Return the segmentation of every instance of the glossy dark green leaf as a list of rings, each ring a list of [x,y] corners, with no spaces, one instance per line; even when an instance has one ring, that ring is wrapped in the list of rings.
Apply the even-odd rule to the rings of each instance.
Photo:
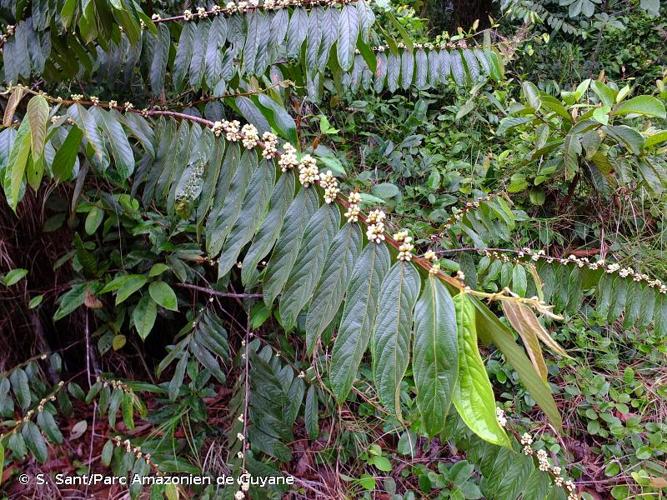
[[[510,445],[509,439],[497,420],[495,400],[493,390],[477,345],[476,310],[474,304],[466,294],[460,293],[454,298],[456,310],[456,319],[459,335],[459,370],[458,383],[454,391],[452,399],[459,415],[468,427],[481,438],[496,445],[506,446]]]

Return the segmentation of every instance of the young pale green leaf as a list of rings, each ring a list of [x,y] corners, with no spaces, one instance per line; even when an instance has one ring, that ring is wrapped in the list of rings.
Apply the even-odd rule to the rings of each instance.
[[[270,306],[283,289],[291,273],[298,254],[306,227],[311,216],[316,211],[319,204],[319,199],[315,189],[301,189],[290,205],[284,218],[284,224],[268,264],[264,281],[263,295],[265,304]]]
[[[145,340],[153,328],[157,315],[157,309],[155,301],[149,296],[144,296],[135,307],[132,314],[132,321],[141,339]]]
[[[335,205],[326,204],[313,214],[306,227],[299,252],[279,303],[279,309],[281,322],[285,329],[290,330],[295,326],[298,315],[310,299],[320,278],[328,251],[334,236],[340,226],[340,209]]]
[[[149,295],[158,305],[172,311],[178,311],[178,304],[176,295],[172,288],[166,283],[162,281],[154,281],[149,286]]]
[[[375,314],[381,283],[390,266],[390,255],[385,245],[368,244],[360,255],[354,268],[346,294],[341,323],[334,344],[330,369],[330,382],[337,401],[341,403],[345,400],[357,375],[358,369],[369,342],[370,336],[374,328]]]
[[[430,276],[426,281],[424,289],[415,307],[415,319],[412,370],[417,392],[416,402],[421,415],[424,428],[429,435],[436,435],[443,430],[451,402],[451,398],[458,379],[458,337],[455,308],[451,296],[440,279]]]
[[[88,213],[87,218],[86,216],[84,227],[87,234],[90,235],[94,234],[97,230],[102,222],[104,217],[104,211],[99,207],[93,206]]]
[[[400,385],[409,363],[413,310],[419,294],[421,283],[419,275],[411,263],[397,262],[389,271],[382,283],[378,303],[371,345],[373,372],[375,381],[380,399],[384,405],[401,419],[400,394]]]
[[[321,334],[334,318],[341,304],[351,276],[358,255],[361,247],[362,235],[359,226],[355,224],[346,224],[338,233],[332,243],[324,265],[322,275],[313,296],[306,320],[306,343],[308,352],[312,353],[314,347]]]
[[[85,295],[86,283],[81,283],[73,286],[70,290],[60,297],[60,305],[53,317],[54,321],[57,321],[68,315],[83,304],[85,299]]]
[[[61,146],[57,151],[52,164],[52,171],[54,175],[58,180],[63,181],[69,180],[72,176],[73,170],[83,135],[81,129],[76,126],[71,127],[65,140]]]
[[[539,91],[535,85],[531,82],[522,82],[522,89],[524,96],[528,103],[533,109],[535,111],[539,110],[541,106],[541,101]]]
[[[666,116],[666,112],[664,104],[661,101],[654,97],[645,95],[641,95],[619,103],[613,110],[613,114],[622,116],[625,115],[632,114],[655,117],[664,119]]]
[[[0,280],[7,288],[14,285],[24,278],[28,274],[28,270],[21,268],[16,268],[6,273]]]
[[[475,305],[466,294],[460,293],[454,298],[456,313],[456,320],[458,328],[459,360],[459,370],[458,383],[454,391],[452,399],[458,413],[467,426],[476,434],[484,440],[497,445],[510,446],[509,438],[498,422],[496,414],[496,408],[493,390],[477,345],[476,314]]]
[[[49,110],[49,106],[45,98],[40,95],[36,95],[28,102],[27,111],[27,117],[30,124],[31,136],[31,148],[33,160],[36,161],[42,158],[46,139]]]
[[[7,202],[11,208],[15,211],[20,200],[30,149],[31,141],[30,128],[28,120],[23,120],[14,139],[13,146],[10,152],[7,166],[4,172],[4,189]]]
[[[134,274],[126,276],[116,294],[116,298],[115,303],[117,305],[123,302],[133,294],[140,289],[146,284],[147,280],[146,275]]]

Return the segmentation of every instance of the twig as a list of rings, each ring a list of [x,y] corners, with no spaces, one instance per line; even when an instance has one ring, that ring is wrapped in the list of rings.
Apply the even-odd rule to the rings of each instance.
[[[220,297],[235,298],[262,298],[264,294],[258,293],[239,293],[223,292],[213,289],[185,283],[180,283],[175,286],[195,290],[211,295]]]

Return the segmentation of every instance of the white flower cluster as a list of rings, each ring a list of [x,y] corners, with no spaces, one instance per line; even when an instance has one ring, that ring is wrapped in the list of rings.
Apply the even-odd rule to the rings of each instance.
[[[547,256],[544,250],[535,251],[529,248],[522,248],[517,254],[518,258],[529,258],[535,262],[543,260],[550,264],[555,262],[564,265],[573,264],[580,268],[586,267],[591,270],[603,269],[605,273],[612,274],[616,273],[623,278],[630,277],[636,282],[644,282],[650,287],[655,289],[662,294],[667,294],[667,286],[659,279],[653,279],[647,274],[638,272],[629,267],[623,268],[618,263],[606,264],[604,259],[600,259],[595,262],[590,262],[588,258],[579,258],[573,255],[563,258],[559,258]],[[507,262],[513,260],[508,256],[495,251],[484,250],[484,254],[492,258]]]
[[[249,149],[253,149],[258,145],[259,141],[259,136],[257,128],[251,124],[246,124],[241,128],[242,143],[245,148]]]
[[[90,100],[93,105],[94,106],[98,106],[100,102],[100,101],[99,97],[95,96],[91,96],[90,99]]]
[[[467,213],[472,210],[476,209],[480,207],[481,203],[490,201],[493,197],[493,195],[488,195],[473,201],[466,202],[465,206],[449,218],[444,225],[443,230],[444,231],[448,229],[455,224],[460,222]]]
[[[423,258],[431,264],[431,266],[429,270],[429,274],[434,275],[438,274],[440,270],[440,264],[436,261],[438,260],[437,255],[434,251],[429,249],[424,253]]]
[[[377,209],[370,212],[367,218],[367,228],[366,235],[369,241],[378,244],[385,240],[385,227],[384,222],[386,215],[381,209]]]
[[[262,138],[262,147],[263,149],[262,154],[263,158],[270,159],[276,157],[278,154],[277,147],[278,141],[278,137],[274,134],[268,131],[263,133]]]
[[[305,154],[301,159],[298,165],[299,173],[299,180],[304,187],[308,187],[317,181],[319,176],[319,172],[315,158],[308,154]]]
[[[496,407],[496,416],[497,420],[501,427],[505,427],[507,423],[507,419],[504,410],[498,407]]]
[[[344,215],[350,223],[354,223],[358,222],[360,211],[361,196],[359,192],[354,191],[349,194],[348,199],[349,205],[347,210]]]
[[[81,101],[82,100],[84,96],[81,94],[71,94],[70,98],[71,98],[72,101],[77,102]]]
[[[401,261],[405,261],[409,262],[412,258],[412,253],[414,246],[412,243],[412,237],[408,236],[407,230],[401,230],[393,235],[394,240],[399,244],[399,250],[398,259]]]
[[[296,150],[290,143],[285,143],[283,146],[283,152],[280,157],[278,161],[278,165],[283,173],[296,167],[299,163],[296,154]]]
[[[182,19],[186,21],[191,21],[196,18],[203,19],[209,16],[226,15],[249,12],[257,9],[270,10],[276,10],[290,7],[317,6],[333,6],[337,4],[347,4],[356,0],[314,0],[310,1],[302,0],[266,0],[260,5],[259,0],[243,0],[239,2],[230,1],[223,6],[219,5],[215,5],[209,10],[203,7],[198,7],[195,13],[188,9],[184,10],[182,14]],[[152,20],[156,22],[162,21],[162,17],[153,13]]]
[[[562,471],[561,467],[550,464],[546,451],[542,449],[536,451],[532,448],[533,438],[529,433],[525,433],[521,436],[520,441],[523,446],[523,453],[528,456],[535,455],[538,461],[539,471],[548,472],[553,476],[555,485],[559,487],[565,487],[568,492],[568,500],[576,500],[579,498],[576,492],[576,487],[573,481],[565,479],[562,475]]]
[[[227,121],[229,120],[224,120],[220,121],[215,121],[211,129],[216,137],[220,137],[224,133],[227,140],[231,142],[237,142],[243,139],[243,135],[240,130],[240,122],[237,120]]]
[[[340,191],[337,180],[332,174],[331,170],[327,170],[326,173],[320,173],[320,177],[319,182],[320,186],[324,189],[324,198],[326,203],[330,204],[334,202]]]
[[[123,440],[120,436],[116,435],[112,440],[116,447],[124,447],[126,452],[134,455],[138,459],[143,459],[150,467],[154,469],[157,476],[163,476],[162,472],[158,469],[157,464],[152,461],[152,456],[148,453],[144,453],[139,446],[132,446],[131,442],[127,439]]]

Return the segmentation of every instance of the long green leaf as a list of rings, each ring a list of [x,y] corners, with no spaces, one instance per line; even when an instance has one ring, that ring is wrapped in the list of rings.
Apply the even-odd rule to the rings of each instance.
[[[429,435],[435,435],[443,430],[451,402],[451,397],[458,379],[458,337],[455,308],[451,296],[442,282],[430,275],[415,308],[415,325],[412,367],[417,393],[416,401],[421,415],[424,428]]]
[[[284,224],[277,242],[267,267],[263,291],[264,301],[269,307],[283,288],[289,277],[298,253],[308,221],[319,205],[318,195],[314,189],[305,188],[301,190],[293,200],[284,218]]]
[[[30,151],[31,140],[30,129],[28,120],[23,120],[15,137],[12,148],[9,155],[7,167],[4,172],[4,190],[9,206],[15,211],[21,197],[21,193],[27,164]]]
[[[320,280],[314,293],[308,312],[306,320],[306,341],[308,353],[312,351],[321,334],[334,318],[341,304],[361,246],[362,235],[359,226],[355,224],[346,224],[339,232],[334,239],[329,250]]]
[[[457,411],[464,422],[473,432],[486,441],[497,445],[510,446],[509,438],[498,422],[496,414],[496,408],[493,390],[477,345],[477,336],[475,306],[466,294],[460,292],[454,299],[456,310],[456,317],[459,335],[459,377],[452,399]]]
[[[276,184],[269,203],[269,210],[267,215],[254,238],[252,243],[243,260],[241,276],[243,285],[249,287],[256,282],[258,275],[257,266],[260,262],[269,252],[281,231],[285,215],[294,196],[295,177],[293,172],[287,172],[282,175]]]
[[[292,329],[296,323],[297,316],[310,299],[320,278],[328,251],[334,236],[340,226],[340,212],[338,205],[323,205],[318,211],[314,213],[305,229],[301,246],[291,274],[287,282],[279,304],[280,317],[282,325],[288,330]]]
[[[397,262],[390,270],[382,282],[372,338],[371,350],[374,377],[380,398],[384,405],[401,419],[400,396],[400,385],[409,363],[413,310],[419,294],[421,283],[419,275],[411,263]]]
[[[218,264],[218,279],[224,276],[234,265],[243,247],[251,240],[263,218],[265,214],[275,179],[275,169],[273,164],[263,161],[255,171],[251,180],[243,202],[241,208],[242,217],[237,220],[223,246],[221,255]]]
[[[340,327],[334,344],[330,369],[330,382],[337,401],[341,403],[346,399],[356,377],[361,360],[366,349],[374,326],[375,312],[382,282],[390,266],[390,255],[385,245],[368,244],[360,255],[354,268],[346,296]]]

